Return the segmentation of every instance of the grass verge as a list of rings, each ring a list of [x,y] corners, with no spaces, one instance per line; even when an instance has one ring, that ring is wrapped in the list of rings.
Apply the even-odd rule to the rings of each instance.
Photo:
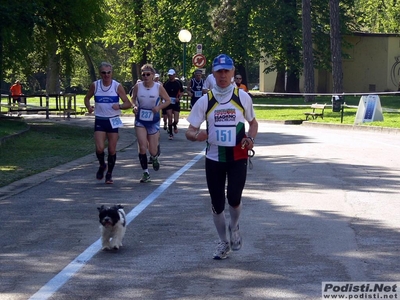
[[[4,119],[0,117],[0,138],[7,136],[11,136],[12,135],[28,129],[30,127],[26,123],[18,119],[6,118],[4,118]]]
[[[5,186],[15,181],[41,172],[84,156],[94,151],[93,128],[64,125],[49,123],[28,123],[31,129],[12,139],[8,139],[0,145],[0,157],[2,158],[0,162],[0,186]],[[7,123],[7,127],[23,122],[4,121],[0,117],[1,127]],[[14,131],[9,129],[11,133]]]

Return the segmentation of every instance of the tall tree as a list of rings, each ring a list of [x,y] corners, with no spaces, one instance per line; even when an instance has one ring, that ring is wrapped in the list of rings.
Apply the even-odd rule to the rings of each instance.
[[[151,62],[161,74],[170,68],[175,68],[179,74],[182,70],[182,44],[178,39],[178,33],[183,27],[192,33],[192,40],[187,45],[186,65],[191,66],[189,72],[195,67],[191,65],[191,55],[196,53],[195,45],[201,44],[208,61],[206,68],[210,71],[211,59],[221,52],[231,54],[240,72],[246,77],[245,71],[248,61],[261,58],[270,62],[267,71],[278,71],[275,91],[299,91],[299,77],[303,71],[302,46],[301,2],[297,0],[259,0],[255,2],[248,0],[213,0],[200,2],[196,0],[181,1],[177,0],[140,0],[136,1],[124,0],[120,1],[112,0],[35,0],[27,16],[32,20],[31,32],[35,32],[35,42],[29,44],[36,47],[36,52],[29,51],[23,57],[26,61],[32,58],[30,67],[44,72],[48,63],[48,50],[53,49],[52,61],[58,63],[64,85],[68,85],[70,81],[77,82],[68,74],[74,72],[73,57],[78,51],[83,52],[92,81],[96,75],[93,67],[102,58],[111,60],[117,73],[123,81],[138,75],[138,67],[145,62]],[[315,68],[330,68],[330,51],[326,45],[329,40],[329,14],[324,0],[314,0],[311,14],[312,22],[313,42],[315,46],[313,53]],[[342,26],[347,26],[349,21],[345,17],[353,13],[350,8],[354,0],[341,0]],[[7,45],[3,52],[11,53],[10,37],[2,33],[3,45]],[[51,31],[55,37],[57,48],[50,48],[53,43],[45,38]],[[14,6],[5,2],[3,11],[12,10],[20,5],[18,1]],[[17,24],[4,22],[6,27],[16,30]],[[26,0],[20,0],[29,8],[30,2]],[[104,26],[106,17],[108,27]],[[24,67],[30,64],[20,63]]]
[[[246,67],[253,51],[254,42],[251,33],[251,22],[250,21],[253,8],[253,1],[245,0],[234,1],[232,0],[225,0],[213,8],[210,13],[214,34],[214,39],[215,43],[220,45],[221,52],[224,52],[228,54],[234,59],[237,72],[241,74],[243,78],[243,83],[247,85],[247,74]]]
[[[95,38],[101,31],[104,28],[105,20],[104,10],[102,1],[98,0],[43,0],[43,6],[41,10],[44,23],[44,29],[46,36],[53,37],[49,39],[45,45],[48,52],[48,75],[46,87],[48,93],[59,93],[59,80],[55,79],[59,76],[60,64],[60,57],[70,57],[69,49],[73,47],[78,48],[87,45],[91,38]],[[68,72],[72,71],[72,66],[68,66],[64,69]],[[65,59],[64,64],[72,63],[71,59]],[[89,71],[93,67],[88,64]],[[55,48],[57,53],[53,52]],[[70,73],[65,75],[69,77]]]
[[[375,1],[373,0],[355,0],[355,9],[359,12],[358,21],[362,27],[363,31],[377,32],[382,33],[396,33],[400,31],[400,1],[388,0]]]
[[[342,60],[342,54],[340,25],[340,21],[339,16],[340,16],[339,9],[339,0],[329,0],[330,14],[330,23],[331,57],[332,65],[333,87],[333,93],[343,93],[343,83]]]
[[[104,12],[101,0],[42,0],[30,1],[22,0],[15,3],[11,2],[0,4],[0,13],[8,12],[10,22],[1,27],[1,32],[3,39],[5,64],[10,70],[25,69],[27,74],[33,73],[33,69],[39,65],[43,71],[47,69],[51,80],[47,85],[51,92],[58,92],[60,59],[64,58],[63,64],[71,64],[70,54],[71,48],[76,48],[83,45],[87,46],[90,40],[99,34],[104,27]],[[63,69],[70,74],[73,69],[72,64]],[[48,67],[50,61],[52,66]]]
[[[0,2],[0,84],[3,80],[4,76],[4,70],[8,70],[10,77],[14,77],[17,72],[16,70],[23,68],[26,64],[29,52],[33,50],[32,36],[33,36],[35,20],[37,19],[34,13],[34,3],[29,0],[22,0],[17,2],[3,1]],[[10,80],[15,80],[16,78],[10,78]]]
[[[315,93],[314,70],[312,36],[311,13],[311,0],[302,0],[302,17],[303,39],[303,55],[304,75],[305,81],[304,85],[304,89],[305,93]],[[305,95],[305,102],[310,102],[314,101],[315,96],[309,95]]]
[[[286,92],[295,92],[298,88],[298,78],[303,71],[302,47],[301,14],[301,2],[288,0],[283,1],[273,0],[261,0],[256,3],[257,7],[254,11],[252,21],[254,29],[258,36],[256,42],[262,54],[261,59],[269,66],[263,71],[267,73],[273,71],[277,71],[277,79],[274,92],[284,92],[285,80],[286,77],[288,82]],[[331,70],[330,59],[331,61],[330,48],[325,46],[330,42],[329,32],[330,24],[330,16],[327,7],[327,2],[322,0],[313,0],[311,13],[313,45],[314,68]],[[357,28],[355,21],[356,15],[354,12],[354,0],[342,0],[340,5],[344,8],[340,11],[342,21],[340,25],[341,33],[345,33],[345,26],[350,30]]]
[[[178,34],[181,29],[188,29],[192,34],[192,39],[187,45],[186,65],[191,67],[191,58],[196,52],[195,47],[198,43],[205,45],[203,54],[210,58],[209,52],[215,51],[212,39],[208,33],[212,31],[210,22],[206,15],[210,5],[214,5],[217,0],[202,2],[190,0],[184,2],[177,0],[167,0],[153,1],[145,0],[124,2],[112,0],[107,0],[108,6],[112,15],[111,21],[103,41],[108,45],[117,45],[119,54],[127,58],[125,62],[134,83],[139,74],[138,67],[145,63],[152,63],[161,74],[166,73],[168,69],[175,68],[179,76],[182,72],[182,52],[183,46],[178,38]]]
[[[256,42],[263,54],[262,59],[270,66],[263,72],[277,71],[278,74],[274,92],[299,92],[299,79],[302,68],[301,50],[302,46],[301,19],[301,4],[299,5],[296,0],[286,0],[282,1],[276,0],[271,1],[263,0],[258,5],[254,12],[254,26],[255,30],[258,35]]]

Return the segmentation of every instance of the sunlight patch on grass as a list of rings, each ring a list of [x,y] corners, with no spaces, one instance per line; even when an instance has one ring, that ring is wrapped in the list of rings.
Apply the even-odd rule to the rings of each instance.
[[[5,172],[10,171],[14,171],[18,169],[18,167],[16,166],[0,166],[0,171]]]

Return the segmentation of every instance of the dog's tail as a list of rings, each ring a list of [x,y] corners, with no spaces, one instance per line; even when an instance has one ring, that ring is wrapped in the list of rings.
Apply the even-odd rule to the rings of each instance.
[[[121,222],[125,228],[126,225],[126,215],[124,209],[123,211],[123,206],[120,204],[119,204],[115,206],[117,208],[120,215]]]

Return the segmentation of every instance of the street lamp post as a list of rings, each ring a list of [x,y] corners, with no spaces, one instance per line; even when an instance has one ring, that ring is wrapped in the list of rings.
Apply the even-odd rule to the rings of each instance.
[[[179,40],[183,43],[183,80],[185,83],[186,77],[185,61],[186,59],[186,45],[189,41],[190,42],[192,36],[190,32],[188,30],[184,29],[181,29],[178,35]]]

